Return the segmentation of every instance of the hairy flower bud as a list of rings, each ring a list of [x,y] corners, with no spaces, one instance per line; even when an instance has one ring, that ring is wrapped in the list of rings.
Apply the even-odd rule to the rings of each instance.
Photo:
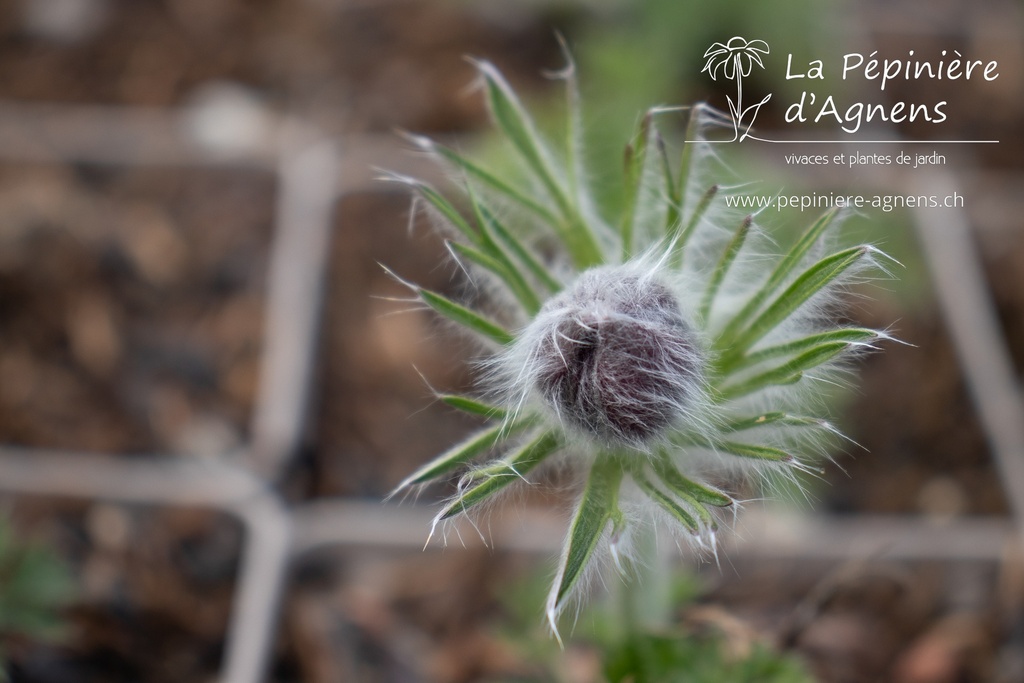
[[[486,99],[499,131],[522,163],[526,183],[506,183],[500,175],[424,138],[413,138],[421,148],[453,164],[465,183],[470,217],[426,183],[396,175],[390,178],[411,186],[451,237],[450,254],[486,295],[467,304],[410,284],[418,300],[498,352],[479,361],[487,376],[479,396],[441,395],[442,401],[491,423],[448,449],[407,477],[396,491],[460,474],[456,490],[435,517],[431,532],[480,507],[522,481],[537,481],[545,461],[556,457],[582,485],[545,612],[556,637],[558,616],[583,592],[589,578],[607,559],[621,570],[630,563],[632,540],[645,538],[654,524],[667,524],[702,550],[714,552],[716,519],[741,504],[718,486],[746,468],[767,480],[792,477],[835,429],[818,415],[817,387],[830,382],[840,362],[889,335],[880,331],[841,325],[827,314],[837,292],[877,263],[880,252],[866,245],[826,251],[842,215],[832,210],[819,217],[781,254],[773,254],[774,242],[752,216],[737,215],[728,201],[716,201],[728,173],[701,133],[729,118],[703,105],[693,106],[683,163],[675,170],[664,155],[648,152],[661,142],[653,108],[642,118],[628,156],[623,201],[602,216],[600,200],[587,180],[590,159],[581,146],[549,147],[515,93],[493,65],[477,62]],[[571,127],[578,123],[577,90],[571,59],[563,72],[569,93]],[[617,264],[622,253],[642,255]],[[568,153],[568,170],[558,163]]]
[[[528,347],[528,360],[521,375],[564,424],[599,440],[642,448],[663,434],[666,429],[692,413],[702,390],[702,355],[694,333],[671,290],[648,273],[627,265],[595,268],[582,274],[571,288],[548,301],[520,340]]]

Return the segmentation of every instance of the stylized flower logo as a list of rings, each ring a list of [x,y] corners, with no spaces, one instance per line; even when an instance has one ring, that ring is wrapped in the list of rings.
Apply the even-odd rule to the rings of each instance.
[[[737,35],[724,44],[716,42],[705,52],[704,56],[707,60],[702,71],[708,71],[712,78],[716,78],[718,70],[721,69],[725,77],[730,80],[736,77],[737,72],[742,76],[749,76],[754,63],[764,69],[764,65],[759,53],[766,55],[771,51],[765,40],[748,41]]]
[[[715,42],[704,54],[706,61],[702,71],[707,73],[716,81],[719,71],[727,79],[731,80],[735,79],[737,83],[737,97],[735,103],[730,96],[728,100],[734,128],[734,140],[743,140],[748,136],[759,108],[771,98],[770,94],[756,104],[744,109],[742,105],[742,78],[750,75],[755,63],[760,67],[765,68],[761,56],[769,54],[770,48],[764,40],[747,40],[740,36],[735,36],[726,43]],[[750,118],[741,136],[739,131],[745,117]]]

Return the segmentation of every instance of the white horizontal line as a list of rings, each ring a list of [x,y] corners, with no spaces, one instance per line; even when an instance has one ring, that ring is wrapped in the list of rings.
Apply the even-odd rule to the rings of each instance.
[[[905,145],[910,144],[996,144],[1000,142],[999,140],[844,140],[774,140],[758,138],[752,136],[748,139],[775,144],[812,144],[816,143],[829,144],[901,144]]]

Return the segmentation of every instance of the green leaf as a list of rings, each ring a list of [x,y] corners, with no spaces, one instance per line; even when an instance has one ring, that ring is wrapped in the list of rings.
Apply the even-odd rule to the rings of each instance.
[[[778,264],[763,286],[759,288],[747,303],[721,333],[720,337],[725,347],[729,346],[733,338],[744,324],[759,311],[762,305],[799,265],[813,246],[832,223],[838,212],[834,209],[825,213],[817,219],[791,248]]]
[[[609,454],[599,454],[594,464],[581,500],[572,521],[565,551],[561,560],[552,591],[548,599],[547,616],[552,629],[556,630],[556,619],[591,558],[610,520],[616,513],[619,488],[622,476],[622,468]]]
[[[748,215],[742,222],[733,237],[727,245],[719,261],[716,265],[704,294],[700,309],[701,320],[707,321],[709,316],[712,305],[721,285],[735,260],[745,241],[752,224],[752,216]]]
[[[470,184],[466,186],[469,194],[476,218],[482,229],[482,243],[488,254],[492,256],[500,266],[500,272],[495,271],[503,280],[507,286],[531,317],[536,314],[540,307],[539,295],[523,277],[518,267],[510,258],[496,237],[493,214],[478,199]]]
[[[461,233],[474,244],[481,244],[481,237],[478,231],[469,224],[455,207],[444,197],[432,187],[424,183],[416,182],[415,186],[417,190],[426,201],[445,218]]]
[[[442,394],[437,397],[446,404],[461,411],[474,415],[501,420],[505,419],[507,415],[507,411],[503,408],[482,402],[482,401],[461,395],[449,394]]]
[[[550,209],[537,202],[525,192],[512,186],[486,170],[457,153],[452,149],[421,136],[408,136],[412,141],[426,151],[435,153],[465,173],[467,177],[476,179],[499,195],[520,206],[550,224],[556,224],[559,219]]]
[[[585,178],[583,147],[583,133],[582,108],[575,63],[563,39],[559,35],[559,40],[566,63],[562,71],[557,75],[565,80],[566,88],[566,142],[565,147],[567,155],[566,164],[570,197],[579,197],[581,180]]]
[[[719,190],[718,185],[711,185],[704,194],[684,227],[681,222],[669,227],[675,229],[675,234],[668,234],[673,244],[672,263],[677,267],[682,264],[682,255],[687,242],[706,213]]]
[[[541,182],[563,215],[567,216],[572,213],[572,207],[557,177],[557,173],[554,169],[532,121],[503,77],[488,61],[475,61],[475,65],[483,77],[486,90],[486,98],[492,115],[496,124]]]
[[[690,497],[700,502],[717,507],[730,507],[734,502],[732,498],[723,492],[709,486],[697,483],[685,476],[664,456],[655,460],[654,465],[655,472],[663,484],[678,495]]]
[[[715,442],[712,447],[718,450],[741,457],[771,462],[791,462],[794,460],[793,456],[779,449],[766,446],[733,442]]]
[[[679,167],[678,189],[676,195],[680,200],[680,212],[684,212],[687,188],[691,179],[694,147],[697,143],[699,133],[701,114],[701,106],[697,105],[691,111],[683,141]]]
[[[783,364],[760,373],[731,386],[723,387],[720,392],[721,397],[725,399],[731,399],[749,394],[769,386],[791,384],[799,380],[805,371],[816,367],[833,359],[849,347],[846,342],[832,342],[819,345]]]
[[[769,412],[757,416],[735,419],[722,426],[721,431],[726,432],[737,432],[775,424],[779,424],[787,426],[804,426],[829,428],[829,423],[821,418],[792,415],[784,412]]]
[[[832,223],[838,214],[838,209],[831,209],[820,216],[805,232],[776,267],[766,284],[766,289],[772,290],[783,283],[787,278],[798,266],[811,249]]]
[[[442,521],[463,513],[522,477],[559,448],[560,444],[558,437],[552,432],[544,432],[501,460],[473,471],[466,476],[470,487],[462,492],[439,513],[437,520]]]
[[[474,311],[452,301],[444,296],[426,289],[418,288],[417,293],[426,304],[445,317],[501,345],[510,344],[514,339],[514,335],[495,323],[485,318]]]
[[[679,200],[663,137],[654,125],[653,116],[661,110],[651,108],[641,120],[635,142],[626,147],[626,190],[624,200],[624,207],[619,226],[622,261],[630,259],[636,250],[636,242],[640,241],[640,251],[646,250],[646,240],[669,233],[679,222]],[[645,231],[643,235],[636,237],[641,228]]]
[[[761,362],[775,358],[801,353],[819,345],[835,342],[841,342],[849,346],[869,346],[874,342],[887,336],[883,333],[867,328],[850,327],[836,329],[810,335],[754,351],[746,354],[733,366],[733,371],[749,367]]]
[[[563,220],[553,224],[563,240],[576,266],[582,269],[603,262],[603,255],[595,235],[580,215],[577,206],[570,199],[558,178],[558,174],[532,122],[508,84],[496,69],[488,62],[480,61],[475,63],[484,80],[488,105],[497,126],[506,136],[537,178],[557,207]]]
[[[447,245],[454,253],[496,275],[505,285],[527,313],[532,316],[539,310],[540,304],[536,295],[513,267],[509,265],[502,255],[493,256],[471,246],[447,240]]]
[[[658,131],[653,130],[659,155],[661,172],[665,196],[664,200],[667,204],[665,223],[666,235],[680,221],[682,200],[674,180],[671,166],[665,141]]]
[[[871,253],[871,248],[866,246],[852,247],[823,258],[806,270],[756,318],[749,325],[729,347],[726,359],[734,363],[746,350],[776,327],[812,297],[836,280],[851,267],[859,262]]]
[[[514,256],[549,293],[556,293],[562,289],[562,285],[522,242],[518,239],[484,205],[480,207],[485,220],[485,226],[492,231],[500,242],[504,243]]]
[[[667,146],[664,139],[659,132],[655,128],[654,133],[656,145],[659,155],[660,167],[664,183],[664,188],[667,196],[678,209],[679,196],[668,155]]]
[[[671,516],[693,533],[699,533],[700,526],[695,517],[691,514],[670,496],[656,487],[641,473],[634,473],[634,479],[642,490]]]
[[[450,240],[446,240],[445,244],[454,254],[480,266],[496,275],[504,281],[507,275],[505,265],[496,258],[472,246]]]
[[[648,150],[652,127],[653,111],[648,111],[640,122],[635,144],[631,143],[626,147],[625,162],[626,192],[624,199],[624,209],[620,225],[620,233],[622,245],[622,261],[628,260],[633,254],[633,238],[638,207],[643,189]]]
[[[491,426],[474,434],[446,451],[421,467],[399,484],[389,497],[406,488],[424,483],[450,472],[500,443],[527,425],[529,421],[521,421],[508,424],[502,423]]]

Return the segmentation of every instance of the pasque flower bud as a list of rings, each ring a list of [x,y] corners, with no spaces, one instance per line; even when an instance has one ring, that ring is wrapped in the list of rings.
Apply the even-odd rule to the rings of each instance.
[[[694,414],[702,392],[703,358],[695,331],[687,321],[674,293],[653,274],[632,266],[604,266],[583,272],[571,287],[548,301],[522,335],[511,353],[513,368],[523,383],[521,390],[535,392],[567,427],[602,442],[644,448],[666,431]]]
[[[579,477],[573,516],[545,610],[556,635],[558,615],[582,593],[588,578],[608,559],[620,569],[629,562],[631,539],[645,537],[653,524],[665,524],[704,550],[713,549],[716,519],[740,504],[721,487],[746,470],[767,480],[799,471],[834,430],[819,414],[818,386],[833,386],[838,366],[888,335],[881,331],[841,325],[828,314],[843,286],[858,279],[884,255],[865,245],[826,250],[841,222],[835,210],[818,217],[780,254],[753,216],[737,215],[721,197],[727,173],[702,135],[724,118],[704,105],[694,106],[680,165],[673,169],[654,120],[655,109],[645,116],[627,150],[623,201],[606,213],[586,178],[595,175],[576,140],[566,150],[550,147],[502,75],[491,64],[477,62],[481,84],[494,119],[525,177],[509,180],[436,143],[415,137],[416,145],[455,166],[466,186],[467,213],[422,181],[390,176],[412,187],[451,240],[451,253],[485,296],[466,304],[410,284],[420,302],[471,333],[491,354],[478,362],[486,372],[478,396],[442,395],[444,402],[490,422],[410,474],[395,491],[458,475],[456,489],[434,519],[432,529],[446,529],[451,520],[480,509],[521,482],[541,481],[545,465],[555,461]],[[573,104],[578,93],[571,62],[563,74]],[[579,111],[570,105],[569,130],[578,130]]]

